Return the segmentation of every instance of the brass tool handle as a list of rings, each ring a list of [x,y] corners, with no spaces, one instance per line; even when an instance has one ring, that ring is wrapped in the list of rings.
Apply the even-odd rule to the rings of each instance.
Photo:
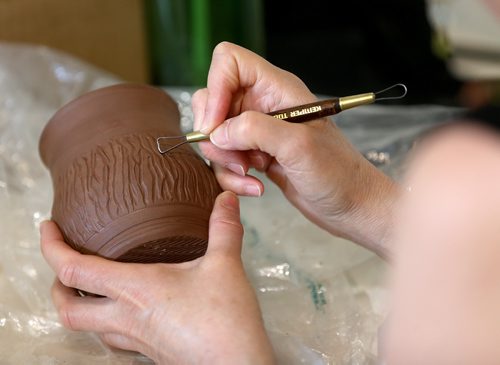
[[[186,139],[186,142],[190,143],[194,142],[198,142],[209,139],[209,135],[206,135],[198,131],[194,131],[185,135]]]
[[[339,98],[340,109],[343,111],[352,108],[359,106],[371,104],[375,102],[376,98],[376,93],[363,93],[365,94],[360,94],[349,96]]]

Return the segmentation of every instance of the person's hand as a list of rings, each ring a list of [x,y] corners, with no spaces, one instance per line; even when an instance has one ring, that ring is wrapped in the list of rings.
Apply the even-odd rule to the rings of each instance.
[[[45,222],[41,228],[41,244],[43,255],[57,275],[52,292],[53,300],[64,326],[72,330],[97,332],[106,344],[119,348],[141,352],[160,364],[174,363],[185,364],[268,364],[273,362],[272,350],[263,326],[260,310],[254,293],[245,275],[240,256],[243,230],[239,217],[238,199],[233,193],[225,192],[217,198],[210,221],[208,250],[205,256],[194,261],[178,264],[130,264],[113,262],[99,257],[79,254],[66,244],[55,222]],[[80,297],[74,288],[104,296],[100,297]]]
[[[394,183],[371,165],[349,142],[328,118],[302,124],[289,123],[263,114],[268,112],[315,101],[316,97],[309,91],[302,81],[292,74],[276,67],[257,55],[241,47],[225,42],[215,48],[208,78],[207,88],[199,90],[194,94],[192,103],[195,119],[194,129],[210,135],[212,141],[200,143],[200,150],[211,162],[221,187],[241,195],[260,196],[264,189],[262,182],[247,173],[250,167],[266,172],[269,178],[279,186],[287,198],[310,220],[330,232],[353,240],[383,255],[387,255],[387,249],[384,245],[390,225],[390,211],[399,189]]]

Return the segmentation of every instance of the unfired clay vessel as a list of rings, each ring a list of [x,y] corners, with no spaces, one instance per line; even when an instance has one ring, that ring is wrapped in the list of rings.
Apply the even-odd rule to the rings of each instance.
[[[179,262],[191,260],[205,254],[208,235],[208,222],[214,201],[220,190],[212,171],[189,145],[185,145],[165,155],[157,153],[156,137],[181,135],[177,104],[164,92],[153,87],[138,85],[116,85],[88,93],[71,102],[58,111],[45,127],[40,140],[40,152],[43,162],[50,170],[54,188],[52,219],[59,225],[67,243],[79,251],[125,262]]]

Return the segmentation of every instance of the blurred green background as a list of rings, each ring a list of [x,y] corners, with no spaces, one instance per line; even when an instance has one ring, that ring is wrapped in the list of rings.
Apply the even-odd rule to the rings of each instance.
[[[157,84],[166,85],[195,85],[200,86],[205,84],[213,48],[220,42],[224,40],[231,41],[246,47],[260,54],[265,54],[264,8],[261,0],[243,0],[239,1],[217,0],[145,0],[146,20],[148,31],[152,72],[152,81]]]

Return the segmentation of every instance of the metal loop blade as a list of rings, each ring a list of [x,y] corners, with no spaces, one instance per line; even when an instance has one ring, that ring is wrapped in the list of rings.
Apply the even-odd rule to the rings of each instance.
[[[382,90],[375,92],[376,97],[376,101],[385,100],[396,100],[404,98],[407,94],[407,86],[401,83],[399,83],[391,86]],[[397,96],[377,97],[378,95],[383,94],[390,90],[394,89],[399,87],[402,88],[403,93],[402,94]]]
[[[188,141],[186,140],[180,142],[166,149],[162,149],[161,144],[161,140],[166,139],[174,139],[185,138],[183,137],[158,137],[157,140],[157,148],[160,153],[160,154],[164,154],[184,144],[188,143]]]

